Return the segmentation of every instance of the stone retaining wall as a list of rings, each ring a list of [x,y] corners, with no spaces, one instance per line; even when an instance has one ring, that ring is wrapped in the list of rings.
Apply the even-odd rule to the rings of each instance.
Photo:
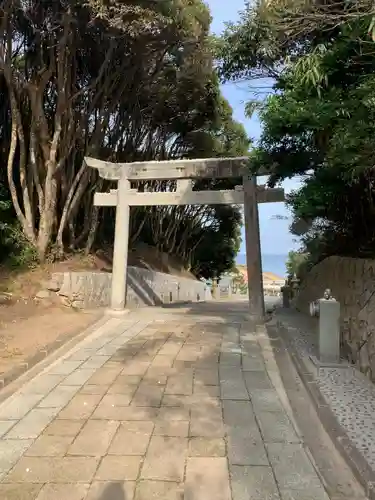
[[[307,275],[301,285],[296,302],[297,309],[308,314],[309,303],[322,297],[324,290],[330,288],[334,297],[341,303],[342,349],[343,355],[358,366],[362,372],[368,376],[373,382],[375,379],[375,260],[345,258],[332,256],[326,259],[315,266]]]
[[[211,292],[205,283],[195,280],[134,267],[128,267],[127,307],[137,307],[147,305],[158,305],[190,301],[194,302],[207,300],[211,299]],[[47,288],[62,297],[66,305],[79,308],[87,308],[106,307],[110,305],[111,284],[112,274],[103,272],[87,272],[80,272],[54,273]]]

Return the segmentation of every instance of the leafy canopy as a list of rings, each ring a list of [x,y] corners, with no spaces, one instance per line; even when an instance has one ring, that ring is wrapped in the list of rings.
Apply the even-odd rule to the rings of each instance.
[[[361,0],[357,2],[278,0],[274,2],[259,1],[248,4],[238,24],[228,26],[219,45],[218,54],[221,59],[221,76],[226,79],[273,77],[274,92],[263,101],[249,104],[248,111],[258,111],[263,127],[261,140],[253,155],[254,171],[265,165],[272,171],[269,182],[273,185],[286,178],[301,174],[303,180],[301,189],[289,197],[288,202],[294,214],[292,231],[301,236],[303,249],[311,253],[311,259],[315,262],[330,254],[364,256],[375,255],[374,197],[375,119],[375,59],[374,26],[375,7],[372,1]]]
[[[16,236],[40,261],[63,256],[66,252],[97,249],[113,244],[114,214],[110,209],[100,210],[93,205],[93,192],[114,189],[111,183],[100,178],[81,161],[85,155],[121,162],[177,158],[246,155],[249,149],[249,140],[243,127],[234,121],[232,110],[221,94],[219,81],[213,62],[213,41],[209,33],[211,18],[208,8],[202,0],[109,0],[40,0],[34,1],[6,0],[0,4],[0,209],[2,222],[0,229],[0,260],[6,255]],[[194,268],[197,273],[216,274],[231,267],[239,239],[239,210],[235,206],[222,211],[215,207],[141,207],[133,209],[131,215],[131,245],[146,242],[177,257],[188,267]],[[208,267],[203,250],[212,236],[217,243],[218,251]],[[173,189],[172,183],[153,183],[156,190]]]

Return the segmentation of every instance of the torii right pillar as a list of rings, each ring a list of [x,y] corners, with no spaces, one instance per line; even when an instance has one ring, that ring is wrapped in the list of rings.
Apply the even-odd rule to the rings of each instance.
[[[249,300],[249,312],[251,316],[258,320],[262,320],[265,315],[262,269],[258,210],[257,195],[257,186],[256,177],[247,176],[243,178],[244,198],[244,218],[247,265]]]

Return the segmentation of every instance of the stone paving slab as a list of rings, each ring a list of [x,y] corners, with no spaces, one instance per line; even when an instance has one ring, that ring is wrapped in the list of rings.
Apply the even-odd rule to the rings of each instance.
[[[86,338],[62,358],[46,369],[0,406],[0,500],[7,500],[261,500],[326,500],[323,486],[303,447],[269,376],[255,328],[247,321],[243,302],[240,306],[220,304],[220,309],[211,311],[203,306],[192,311],[149,309],[132,313],[123,318],[112,320],[96,334]]]
[[[247,467],[231,466],[231,476],[233,500],[245,500],[249,499],[254,500],[280,500],[280,494],[271,467],[267,466],[263,467]]]
[[[217,500],[231,500],[231,493],[228,468],[226,459],[221,457],[200,457],[198,458],[188,458],[186,468],[186,481],[184,495],[184,500],[205,500],[208,498],[214,498]]]

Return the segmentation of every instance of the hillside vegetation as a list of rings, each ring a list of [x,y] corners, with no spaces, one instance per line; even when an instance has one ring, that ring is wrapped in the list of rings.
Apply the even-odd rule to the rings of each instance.
[[[8,267],[56,261],[76,252],[92,253],[102,249],[109,250],[113,243],[115,214],[112,208],[100,209],[93,206],[94,191],[108,191],[115,186],[84,165],[84,155],[117,162],[202,157],[236,156],[248,154],[250,143],[243,126],[233,120],[231,108],[220,92],[219,79],[212,62],[216,42],[209,34],[211,20],[209,11],[203,0],[167,0],[160,2],[114,0],[108,3],[96,0],[38,1],[3,0],[0,8],[0,263]],[[239,246],[241,217],[237,206],[178,206],[174,207],[134,207],[131,212],[131,248],[141,243],[173,256],[196,276],[213,277],[232,267]],[[237,180],[215,182],[198,182],[194,188],[231,188]],[[175,189],[172,182],[152,182],[153,188],[160,191]]]

